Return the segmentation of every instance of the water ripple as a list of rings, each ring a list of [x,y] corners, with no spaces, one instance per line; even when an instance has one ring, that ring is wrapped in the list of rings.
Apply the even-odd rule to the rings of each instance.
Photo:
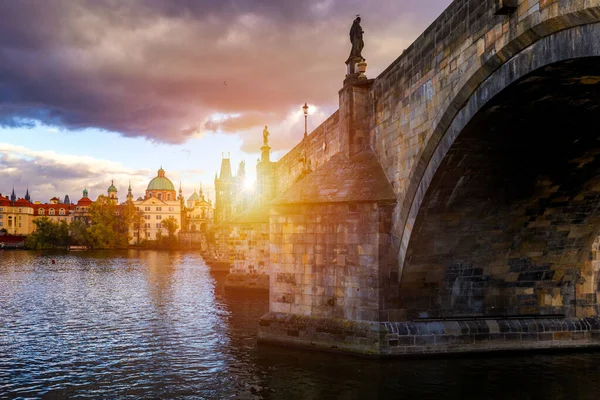
[[[56,253],[0,252],[0,398],[88,398],[291,399],[441,398],[528,399],[595,398],[600,386],[600,353],[387,361],[383,362],[255,345],[257,319],[269,310],[266,295],[223,291],[223,274],[211,274],[201,257],[192,253],[180,253],[127,251],[68,254]]]

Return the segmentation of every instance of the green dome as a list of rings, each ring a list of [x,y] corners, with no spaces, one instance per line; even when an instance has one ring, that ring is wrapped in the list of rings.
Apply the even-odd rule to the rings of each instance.
[[[147,190],[160,190],[175,191],[175,188],[173,184],[168,178],[159,176],[154,178],[153,178],[148,185]]]
[[[153,178],[148,185],[147,190],[155,190],[164,191],[162,190],[171,191],[175,191],[175,188],[173,184],[169,179],[165,177],[165,172],[161,167],[158,171],[157,177]]]
[[[117,192],[117,188],[114,185],[114,181],[111,181],[111,184],[109,188],[108,189],[109,194],[111,192]]]

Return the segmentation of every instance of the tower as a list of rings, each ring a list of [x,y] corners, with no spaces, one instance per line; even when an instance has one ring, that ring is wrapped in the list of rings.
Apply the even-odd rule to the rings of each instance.
[[[70,199],[68,195],[65,195],[64,199],[63,204],[71,204]]]
[[[114,185],[114,180],[111,180],[111,184],[108,189],[107,192],[109,199],[114,200],[112,201],[118,202],[118,198],[117,193],[118,193],[117,189]]]
[[[31,199],[28,189],[28,187],[25,195],[25,201],[26,199],[29,203],[31,200]]]
[[[133,197],[132,190],[130,182],[129,181],[128,192],[126,197],[127,201],[133,201]]]
[[[232,214],[233,196],[233,192],[236,185],[236,182],[231,173],[231,164],[229,158],[224,158],[223,154],[220,172],[220,174],[215,176],[215,182],[214,180],[216,194],[215,209],[215,223],[220,223],[230,218]]]
[[[17,199],[14,188],[14,185],[13,187],[10,199],[12,203],[13,202],[17,200]]]

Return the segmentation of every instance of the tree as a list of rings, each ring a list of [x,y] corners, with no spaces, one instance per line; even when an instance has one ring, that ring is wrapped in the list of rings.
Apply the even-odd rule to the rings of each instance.
[[[76,245],[85,246],[91,246],[92,244],[91,236],[86,223],[81,220],[73,220],[69,226],[69,233],[71,238],[71,242]]]
[[[54,222],[47,217],[43,217],[32,221],[35,226],[35,231],[26,238],[25,247],[35,249],[40,249],[66,246],[70,245],[69,227],[66,221]]]
[[[101,194],[96,201],[89,207],[90,220],[91,224],[89,230],[93,247],[98,248],[125,248],[128,244],[129,223],[127,210],[122,207],[117,205],[115,201]]]
[[[136,239],[136,243],[139,245],[141,241],[141,237],[145,238],[146,226],[144,215],[141,211],[136,210],[132,217],[131,225],[135,234]]]
[[[172,216],[168,217],[168,218],[161,221],[161,226],[165,228],[168,232],[168,236],[170,240],[174,238],[175,233],[179,227],[179,226],[176,219]]]
[[[161,221],[161,226],[167,231],[168,235],[165,239],[162,235],[162,231],[160,230],[158,231],[157,236],[158,246],[164,248],[173,248],[178,246],[177,239],[175,233],[179,227],[177,220],[171,216]]]

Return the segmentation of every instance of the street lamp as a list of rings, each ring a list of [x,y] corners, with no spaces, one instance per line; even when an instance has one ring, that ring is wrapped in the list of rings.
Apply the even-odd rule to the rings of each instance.
[[[305,125],[304,137],[306,138],[307,136],[307,123],[308,107],[307,103],[305,103],[305,104],[302,108],[304,113]]]

